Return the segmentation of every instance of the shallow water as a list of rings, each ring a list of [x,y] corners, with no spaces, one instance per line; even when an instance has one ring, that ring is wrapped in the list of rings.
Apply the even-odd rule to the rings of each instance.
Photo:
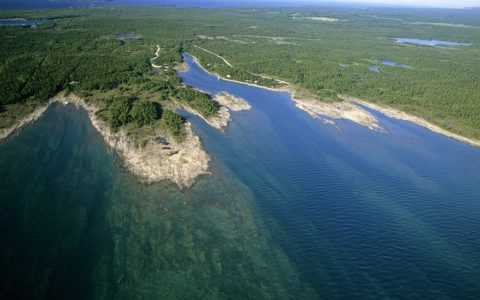
[[[376,73],[380,73],[380,69],[377,67],[372,66],[368,66],[368,70]]]
[[[169,183],[145,185],[123,170],[116,155],[110,152],[89,123],[86,113],[75,108],[58,104],[51,107],[39,121],[0,144],[0,299],[21,299],[204,299],[291,298],[293,294],[308,298],[316,297],[314,291],[304,284],[299,283],[298,273],[287,257],[271,239],[258,215],[250,192],[225,169],[212,165],[215,176],[203,176],[192,189],[180,191]]]
[[[244,98],[252,104],[252,111],[233,113],[233,122],[226,133],[218,133],[196,117],[189,116],[203,140],[207,150],[215,159],[216,163],[230,168],[238,179],[250,188],[274,237],[298,267],[304,279],[315,287],[319,295],[328,298],[362,298],[366,295],[376,298],[456,298],[475,299],[480,293],[480,150],[432,132],[411,123],[392,119],[373,111],[389,134],[376,133],[347,121],[338,121],[339,129],[320,123],[295,107],[288,94],[270,91],[221,80],[204,72],[186,55],[189,72],[180,74],[186,83],[213,94],[222,91]]]
[[[420,45],[427,46],[468,46],[473,45],[470,43],[463,43],[450,41],[434,40],[435,39],[429,40],[418,39],[408,38],[394,38],[395,41],[399,43],[404,43]]]

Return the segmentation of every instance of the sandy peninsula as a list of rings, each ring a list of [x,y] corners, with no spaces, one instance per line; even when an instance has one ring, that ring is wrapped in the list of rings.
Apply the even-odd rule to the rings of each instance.
[[[471,145],[473,146],[480,147],[480,141],[472,139],[453,133],[442,128],[429,122],[424,119],[407,113],[390,107],[384,106],[366,101],[352,97],[346,96],[341,96],[344,100],[360,104],[382,113],[389,117],[400,120],[408,121],[428,129],[433,132],[446,136]]]
[[[143,148],[137,148],[127,136],[126,131],[120,130],[115,133],[110,130],[109,126],[95,115],[97,108],[91,105],[86,104],[81,98],[70,94],[68,97],[59,97],[57,101],[64,103],[72,103],[85,109],[88,113],[91,122],[94,127],[100,134],[106,143],[121,156],[127,169],[144,180],[149,183],[163,180],[169,180],[175,183],[180,188],[192,186],[199,175],[208,174],[210,157],[204,150],[199,137],[192,131],[190,122],[185,124],[185,139],[181,142],[177,142],[173,137],[162,132],[157,132],[157,135],[151,137],[152,140]],[[161,142],[156,142],[155,138],[160,138]]]
[[[341,102],[324,102],[317,100],[298,99],[294,98],[295,103],[297,108],[303,110],[313,117],[328,125],[337,125],[332,119],[346,119],[368,128],[371,130],[379,132],[387,132],[384,128],[380,126],[378,120],[369,112],[350,102],[345,101]],[[325,118],[325,116],[331,118],[329,119]]]
[[[211,158],[204,150],[200,139],[193,131],[189,122],[185,123],[185,138],[180,142],[176,141],[173,137],[160,131],[155,134],[144,148],[136,147],[125,131],[112,132],[107,124],[95,115],[98,108],[93,105],[87,103],[81,98],[72,94],[66,96],[59,94],[49,101],[46,105],[39,108],[12,127],[1,131],[0,139],[7,137],[27,124],[37,120],[47,109],[52,103],[73,104],[85,110],[94,128],[98,132],[109,147],[117,152],[121,157],[126,168],[145,182],[150,183],[165,180],[169,180],[176,184],[179,188],[189,187],[193,185],[197,177],[203,174],[210,174],[208,170]]]
[[[187,105],[184,105],[180,103],[177,103],[177,107],[183,109],[188,112],[192,114],[197,116],[205,121],[208,125],[221,131],[224,131],[226,127],[227,128],[230,121],[231,121],[231,117],[229,112],[227,108],[223,106],[221,107],[216,115],[208,117],[204,117],[201,113]]]
[[[200,113],[194,109],[188,106],[178,102],[176,103],[177,107],[181,108],[192,114],[193,114],[201,118],[208,124],[212,127],[217,129],[221,131],[225,131],[231,121],[231,116],[230,111],[238,111],[247,110],[251,109],[251,105],[243,99],[234,96],[226,92],[221,92],[216,94],[213,100],[219,103],[221,106],[217,114],[209,117],[205,117]]]
[[[227,92],[223,91],[224,92],[217,93],[214,98],[214,100],[218,102],[221,105],[226,107],[231,111],[236,111],[249,110],[252,108],[250,104],[242,98],[236,97],[232,95]]]

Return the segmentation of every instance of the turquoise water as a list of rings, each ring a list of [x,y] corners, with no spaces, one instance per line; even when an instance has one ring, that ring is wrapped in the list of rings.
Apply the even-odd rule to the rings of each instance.
[[[213,175],[201,177],[193,188],[181,191],[168,182],[144,185],[123,169],[119,158],[109,150],[90,125],[86,114],[73,106],[53,105],[39,121],[0,143],[0,298],[121,299],[304,299],[398,298],[477,299],[480,291],[480,150],[436,134],[410,123],[394,120],[374,111],[388,134],[376,133],[347,121],[338,121],[338,128],[321,124],[296,108],[288,95],[221,80],[204,72],[186,55],[189,71],[180,75],[186,83],[213,94],[221,90],[242,97],[252,104],[253,110],[232,113],[233,121],[225,134],[215,130],[196,117],[185,113],[213,159],[211,166]]]
[[[432,39],[432,40],[417,39],[409,38],[394,38],[395,41],[399,43],[406,43],[419,45],[428,46],[468,46],[473,45],[470,43],[464,43],[448,41],[436,40]]]
[[[252,299],[291,299],[294,295],[305,298],[315,298],[315,292],[306,284],[301,282],[296,268],[271,237],[258,217],[251,193],[225,169],[212,164],[215,176],[203,176],[193,188],[182,191],[167,183],[145,185],[123,170],[117,156],[109,151],[101,139],[91,126],[85,113],[72,106],[53,105],[39,121],[0,144],[0,299]]]

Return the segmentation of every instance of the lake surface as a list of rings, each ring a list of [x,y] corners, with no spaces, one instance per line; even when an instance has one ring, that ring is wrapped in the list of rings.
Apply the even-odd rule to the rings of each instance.
[[[54,22],[50,20],[36,20],[16,19],[0,19],[0,25],[20,25],[29,26],[46,23],[50,22]]]
[[[470,46],[473,44],[469,43],[463,43],[450,41],[434,40],[435,39],[429,40],[420,39],[406,38],[394,38],[395,41],[399,43],[404,43],[420,45],[425,46]]]
[[[454,298],[473,299],[480,294],[480,150],[434,133],[408,122],[394,120],[374,111],[388,134],[376,133],[347,121],[338,121],[339,129],[320,123],[295,107],[288,94],[278,93],[220,80],[204,72],[187,56],[189,72],[180,74],[186,83],[213,94],[223,90],[243,98],[252,103],[253,111],[233,113],[233,123],[225,134],[218,133],[196,117],[189,116],[203,140],[206,148],[218,164],[228,166],[233,172],[252,192],[274,237],[298,268],[304,279],[314,286],[319,296],[329,299],[334,298],[359,299],[369,295],[374,298]]]
[[[391,119],[374,111],[388,134],[377,133],[347,121],[338,121],[338,128],[322,124],[296,108],[289,95],[221,80],[206,73],[186,55],[189,72],[179,73],[186,83],[213,94],[224,90],[253,104],[253,110],[232,113],[233,121],[225,134],[213,129],[198,117],[186,114],[212,158],[212,176],[202,176],[193,188],[181,191],[167,182],[145,185],[123,169],[117,156],[109,150],[91,126],[85,113],[73,106],[53,105],[41,119],[0,144],[0,295],[7,299],[19,294],[23,297],[102,299],[134,298],[153,299],[312,299],[393,298],[476,299],[480,292],[480,150],[436,134],[410,123]]]
[[[138,39],[138,38],[137,34],[133,33],[123,34],[125,33],[119,33],[116,35],[116,39],[119,40],[134,40]]]
[[[412,68],[410,66],[402,64],[398,64],[395,62],[386,60],[382,60],[381,63],[382,65],[394,67],[408,68]]]

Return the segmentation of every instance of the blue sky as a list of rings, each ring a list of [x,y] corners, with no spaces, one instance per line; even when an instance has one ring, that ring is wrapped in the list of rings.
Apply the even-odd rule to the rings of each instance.
[[[452,8],[471,7],[480,7],[480,0],[419,0],[375,0],[340,0],[338,1],[329,1],[332,2],[344,2],[375,3],[387,4],[402,5],[427,6],[434,7],[448,7]]]
[[[429,7],[454,8],[475,7],[480,7],[480,0],[252,0],[249,2],[269,3],[273,3],[277,2],[284,3],[292,3],[290,4],[298,3],[347,3],[370,4],[390,6],[406,6]],[[239,1],[231,0],[227,1],[234,3]]]
[[[138,4],[142,3],[159,4],[174,4],[182,6],[188,5],[199,6],[210,6],[214,7],[218,6],[258,4],[274,5],[276,3],[286,3],[295,5],[295,3],[301,4],[312,3],[325,3],[336,4],[350,3],[365,4],[405,6],[440,7],[451,8],[474,7],[480,7],[480,0],[114,0],[114,3]],[[0,0],[0,8],[13,8],[36,7],[44,7],[46,2],[52,5],[62,6],[71,5],[71,0]],[[212,2],[215,5],[207,5]],[[76,0],[79,1],[86,1],[84,0]]]

